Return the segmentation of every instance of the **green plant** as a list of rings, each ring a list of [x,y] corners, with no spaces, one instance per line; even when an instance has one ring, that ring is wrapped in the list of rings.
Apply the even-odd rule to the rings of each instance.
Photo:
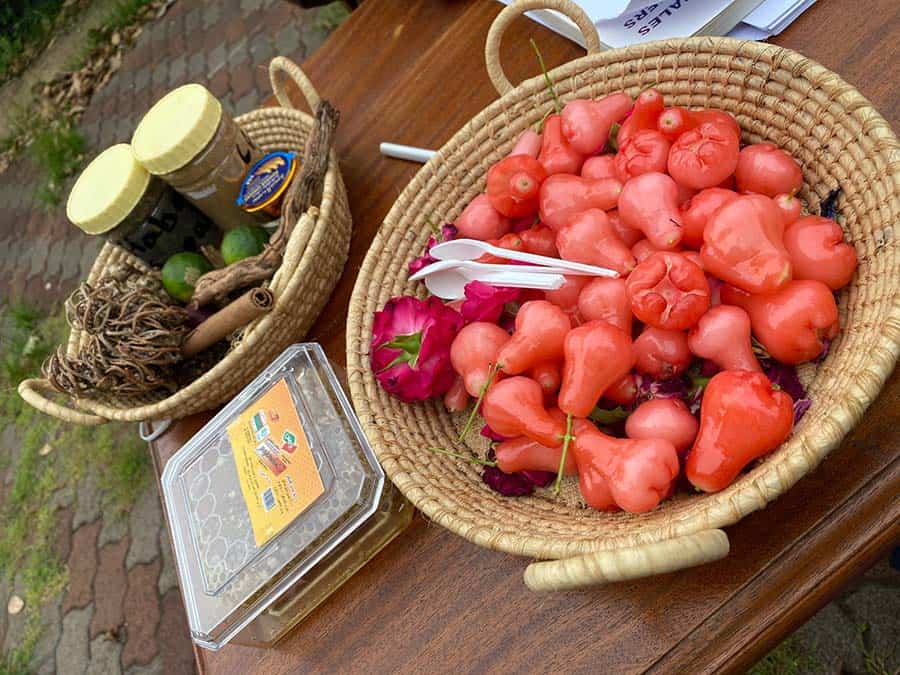
[[[4,318],[3,342],[5,346],[0,358],[0,364],[5,382],[16,383],[27,377],[29,373],[36,372],[52,348],[51,341],[55,336],[47,336],[43,330],[38,330],[39,315],[35,309],[21,302],[16,302],[7,309]]]
[[[17,73],[38,53],[42,50],[49,40],[64,4],[63,0],[8,0],[0,5],[0,82]]]
[[[856,626],[858,633],[857,638],[859,651],[863,659],[863,665],[865,672],[869,675],[900,675],[900,665],[892,664],[896,655],[896,650],[888,655],[878,653],[872,645],[870,636],[871,630],[870,624],[866,622]]]
[[[79,170],[83,162],[86,140],[70,118],[64,118],[51,121],[36,133],[29,149],[31,156],[41,169],[44,176],[44,182],[38,190],[38,196],[41,201],[49,205],[57,205],[61,200],[64,179]]]
[[[107,43],[115,32],[132,24],[147,7],[152,4],[155,0],[119,0],[111,9],[102,23],[102,27],[89,31],[85,49],[81,58],[81,62],[87,59],[91,52],[98,47]],[[74,70],[80,67],[82,63],[76,63],[72,69]]]
[[[68,425],[34,410],[18,397],[14,387],[20,379],[37,375],[42,361],[66,336],[66,321],[61,311],[44,318],[27,305],[16,303],[0,311],[0,339],[3,367],[0,371],[0,428],[12,427],[18,430],[16,447],[0,446],[0,465],[15,467],[15,477],[0,510],[0,577],[10,580],[17,576],[21,581],[26,614],[24,636],[13,650],[0,658],[0,675],[17,675],[30,672],[29,664],[41,632],[39,609],[45,601],[60,594],[69,580],[65,562],[54,554],[57,523],[53,496],[59,489],[98,489],[106,515],[121,516],[149,483],[152,476],[146,446],[128,425],[106,425],[97,429]],[[41,450],[49,442],[53,452],[42,454]],[[84,481],[89,476],[94,480],[93,486],[85,486]]]
[[[81,169],[84,160],[85,139],[76,126],[77,115],[69,110],[41,109],[35,103],[26,110],[14,111],[10,116],[10,133],[0,141],[0,153],[5,153],[10,161],[25,145],[41,171],[43,178],[36,195],[39,200],[50,207],[61,203],[64,179]],[[95,58],[95,51],[108,43],[115,32],[133,23],[139,18],[151,18],[153,6],[159,0],[119,0],[110,10],[100,29],[91,31],[82,53],[71,66],[71,70],[77,71],[90,59]],[[11,10],[0,8],[0,81],[3,77],[3,53],[16,50],[8,34],[3,32],[4,16]],[[45,21],[48,36],[54,25],[62,25],[68,15],[77,11],[85,0],[67,6],[64,13],[56,23]],[[13,5],[30,2],[34,5],[63,5],[62,0],[14,0]],[[60,14],[57,7],[53,16]]]
[[[315,21],[314,27],[322,33],[329,33],[341,25],[349,16],[349,11],[344,3],[338,1],[325,6],[319,9],[317,17]]]
[[[821,669],[821,666],[813,654],[805,650],[796,638],[792,636],[786,639],[750,669],[747,675],[796,675],[802,672],[815,672]]]

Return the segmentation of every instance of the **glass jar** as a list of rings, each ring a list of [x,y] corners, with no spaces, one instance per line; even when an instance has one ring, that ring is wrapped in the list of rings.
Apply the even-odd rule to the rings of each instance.
[[[85,232],[92,235],[102,235],[108,240],[123,247],[152,266],[162,266],[171,255],[184,251],[200,252],[200,247],[205,244],[218,246],[223,235],[216,225],[160,179],[150,175],[136,160],[129,145],[119,144],[109,148],[96,157],[82,172],[71,190],[67,204],[68,219]]]
[[[247,224],[256,224],[267,221],[265,214],[250,214],[236,205],[241,185],[248,170],[263,156],[263,152],[245,133],[211,93],[200,84],[187,84],[172,91],[157,102],[144,116],[133,135],[132,144],[136,158],[152,174],[158,176],[183,195],[224,230]]]

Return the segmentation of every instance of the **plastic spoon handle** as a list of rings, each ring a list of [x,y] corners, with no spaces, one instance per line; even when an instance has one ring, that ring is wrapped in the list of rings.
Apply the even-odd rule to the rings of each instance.
[[[410,281],[417,281],[435,273],[442,272],[449,269],[472,270],[481,273],[504,272],[512,271],[539,274],[567,274],[568,270],[558,267],[547,267],[523,265],[491,264],[467,260],[442,260],[430,264],[417,272],[410,277]]]
[[[517,251],[513,251],[494,246],[486,242],[470,239],[458,239],[440,243],[431,248],[430,255],[439,260],[450,260],[454,246],[458,249],[460,244],[479,249],[483,253],[489,253],[497,257],[542,266],[561,268],[570,274],[574,274],[611,277],[619,277],[618,272],[605,268]]]
[[[504,287],[537,289],[542,290],[555,290],[561,287],[565,282],[565,276],[554,274],[541,274],[503,272],[478,275],[476,280],[493,285]]]

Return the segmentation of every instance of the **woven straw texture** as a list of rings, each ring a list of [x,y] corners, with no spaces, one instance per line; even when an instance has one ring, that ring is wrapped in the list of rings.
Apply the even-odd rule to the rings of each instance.
[[[59,404],[43,395],[54,391],[45,380],[27,380],[20,385],[19,392],[30,404],[46,413],[80,424],[101,424],[108,420],[133,421],[175,419],[215,407],[233,397],[286,347],[304,336],[324,307],[343,270],[348,254],[352,222],[346,193],[335,154],[332,150],[324,181],[320,203],[301,216],[288,241],[282,263],[269,284],[275,298],[274,310],[246,327],[241,339],[221,361],[190,384],[162,400],[128,401],[81,399],[72,401],[76,409]],[[235,120],[263,150],[291,150],[302,154],[314,121],[310,115],[293,108],[283,86],[283,74],[296,83],[313,110],[320,100],[310,82],[294,63],[278,56],[269,66],[272,85],[281,107],[260,108]],[[111,266],[123,263],[146,269],[140,261],[120,247],[107,243],[102,249],[86,281],[93,283],[100,279]],[[86,336],[72,329],[67,346],[68,354],[77,353],[81,342]]]
[[[894,232],[900,216],[900,147],[888,124],[854,88],[821,65],[790,50],[771,45],[724,38],[694,38],[663,41],[589,55],[550,71],[562,103],[575,98],[597,98],[619,90],[634,95],[652,84],[664,95],[666,105],[719,108],[734,114],[742,127],[744,143],[770,141],[785,149],[802,164],[805,184],[800,195],[810,213],[818,213],[819,201],[839,186],[838,220],[859,255],[859,268],[852,285],[840,292],[839,307],[843,330],[808,388],[814,403],[789,440],[727,489],[712,495],[679,495],[646,514],[606,513],[569,506],[545,494],[515,498],[502,497],[482,484],[479,467],[424,450],[434,446],[466,451],[455,441],[456,422],[439,401],[407,405],[383,391],[370,370],[368,353],[373,315],[391,296],[426,293],[422,285],[408,282],[407,263],[424,249],[431,222],[453,222],[467,202],[484,189],[486,170],[509,151],[521,132],[539,122],[554,104],[542,77],[534,77],[509,91],[465,125],[416,175],[389,212],[367,255],[353,293],[347,327],[348,369],[352,398],[367,435],[392,481],[429,518],[479,545],[519,555],[555,560],[605,550],[591,560],[618,564],[614,549],[636,549],[646,575],[662,568],[653,563],[654,543],[674,539],[686,566],[725,555],[724,533],[706,534],[699,544],[688,536],[732,524],[780,495],[820,463],[860,418],[894,368],[900,342],[900,249]],[[529,570],[529,586],[548,590],[640,574],[607,574],[600,569],[576,571],[574,583],[565,570],[546,583],[539,580],[539,570]],[[503,90],[496,57],[499,36],[493,35],[487,51],[492,80]],[[551,1],[527,4],[561,7]]]

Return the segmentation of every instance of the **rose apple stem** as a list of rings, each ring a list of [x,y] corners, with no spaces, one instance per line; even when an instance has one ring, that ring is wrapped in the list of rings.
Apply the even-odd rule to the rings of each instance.
[[[495,363],[491,365],[487,379],[481,388],[477,399],[473,409],[468,418],[459,436],[458,440],[462,443],[470,430],[485,395],[500,368],[500,364]]]
[[[562,108],[547,69],[541,53],[536,43],[532,37],[530,43],[536,54],[548,89],[553,99],[555,109],[557,114],[561,113]]]
[[[543,116],[536,126],[535,132],[539,134],[543,133],[543,127],[547,118],[551,115],[554,114],[554,110],[548,110]]]
[[[572,430],[572,415],[568,413],[566,421],[566,433],[563,439],[563,444],[558,472],[554,483],[553,492],[557,496],[559,493],[564,472],[568,449],[569,444],[573,437],[571,434]]]
[[[425,450],[437,454],[442,454],[469,462],[473,464],[485,466],[496,467],[496,462],[489,461],[453,452],[442,448],[430,447]]]

